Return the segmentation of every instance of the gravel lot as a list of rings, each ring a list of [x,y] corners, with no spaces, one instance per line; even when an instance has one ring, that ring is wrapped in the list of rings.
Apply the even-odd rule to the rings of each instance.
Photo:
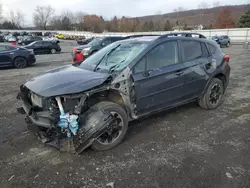
[[[158,188],[162,187],[173,188],[237,188],[250,187],[250,82],[250,50],[243,50],[241,46],[232,46],[223,50],[232,57],[230,64],[232,68],[230,82],[226,94],[223,105],[216,110],[212,111],[203,110],[195,104],[191,104],[158,114],[140,121],[131,123],[128,133],[122,144],[112,150],[104,152],[96,152],[89,149],[79,156],[67,153],[61,153],[53,149],[44,146],[31,134],[27,132],[24,117],[15,112],[19,102],[15,98],[21,84],[32,77],[46,70],[62,65],[71,63],[69,53],[72,49],[72,44],[60,43],[64,53],[53,55],[42,55],[38,57],[35,65],[22,70],[12,69],[2,69],[0,76],[0,137],[0,178],[1,188],[46,188],[56,187],[75,188],[100,188],[104,187],[127,188]]]

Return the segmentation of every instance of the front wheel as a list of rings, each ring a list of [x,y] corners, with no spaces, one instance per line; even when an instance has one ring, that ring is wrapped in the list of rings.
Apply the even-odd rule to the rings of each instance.
[[[55,54],[56,53],[56,49],[51,49],[51,54]]]
[[[226,46],[229,47],[230,46],[230,42],[228,42]]]
[[[127,114],[123,107],[115,103],[107,101],[104,101],[97,104],[96,105],[99,109],[110,113],[115,117],[115,123],[108,131],[103,134],[98,138],[97,138],[91,146],[92,149],[101,151],[104,150],[108,150],[113,148],[120,144],[123,139],[124,138],[128,128],[128,119]]]
[[[221,105],[224,93],[224,87],[223,83],[220,79],[216,78],[213,78],[210,82],[208,87],[206,91],[203,95],[199,100],[199,104],[202,108],[210,110],[215,109],[220,105]]]
[[[17,68],[25,68],[27,66],[27,62],[25,58],[21,57],[18,57],[14,59],[14,66]]]

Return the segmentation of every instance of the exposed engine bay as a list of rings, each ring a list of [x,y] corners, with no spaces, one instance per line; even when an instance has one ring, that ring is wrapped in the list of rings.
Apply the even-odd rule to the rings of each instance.
[[[21,87],[17,97],[18,99],[22,100],[23,104],[22,108],[18,108],[18,112],[22,114],[26,114],[26,121],[29,130],[33,132],[45,144],[56,148],[62,151],[73,151],[80,153],[89,146],[99,137],[110,128],[115,121],[115,117],[111,113],[98,108],[98,106],[92,105],[90,107],[87,100],[88,94],[79,94],[46,98],[37,95],[24,86]]]

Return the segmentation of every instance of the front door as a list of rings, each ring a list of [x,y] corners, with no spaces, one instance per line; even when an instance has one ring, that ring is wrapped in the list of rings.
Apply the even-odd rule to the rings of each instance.
[[[180,62],[179,53],[178,42],[174,40],[161,43],[148,52],[135,66],[133,69],[133,79],[135,83],[136,103],[138,114],[144,114],[148,113],[168,107],[177,103],[184,100],[185,93],[183,85],[185,81],[185,71],[183,63]]]
[[[0,66],[7,66],[11,64],[12,63],[11,61],[11,57],[13,52],[8,50],[7,47],[8,46],[0,46]]]
[[[51,42],[47,41],[43,41],[42,46],[42,52],[45,53],[49,53],[51,50],[51,46],[52,46]]]

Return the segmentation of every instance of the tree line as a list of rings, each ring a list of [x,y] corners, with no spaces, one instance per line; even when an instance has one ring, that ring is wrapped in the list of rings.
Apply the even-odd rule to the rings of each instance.
[[[33,22],[35,29],[50,30],[70,30],[89,31],[99,33],[107,31],[110,32],[136,32],[159,31],[167,31],[172,30],[173,26],[182,26],[183,29],[188,29],[187,24],[185,20],[179,18],[181,13],[185,11],[185,9],[181,7],[176,8],[173,12],[177,15],[174,23],[171,19],[166,19],[158,21],[151,19],[141,19],[137,17],[133,18],[126,17],[124,16],[119,19],[116,15],[110,20],[105,20],[102,16],[93,14],[89,15],[81,11],[74,13],[66,9],[62,11],[60,15],[55,15],[55,9],[49,5],[47,6],[37,6],[33,12]],[[250,10],[243,14],[237,23],[232,16],[231,10],[228,6],[220,9],[216,17],[216,20],[214,24],[206,25],[204,29],[221,28],[248,27],[250,27]],[[2,18],[2,9],[0,5],[0,22],[1,20],[0,28],[5,29],[19,29],[23,28],[24,24],[24,14],[19,10],[14,11],[10,11],[7,18]],[[210,8],[209,3],[203,2],[197,7],[201,10],[204,10]],[[219,6],[219,2],[215,1],[212,6],[214,7]],[[200,18],[202,18],[203,11],[201,12]]]

